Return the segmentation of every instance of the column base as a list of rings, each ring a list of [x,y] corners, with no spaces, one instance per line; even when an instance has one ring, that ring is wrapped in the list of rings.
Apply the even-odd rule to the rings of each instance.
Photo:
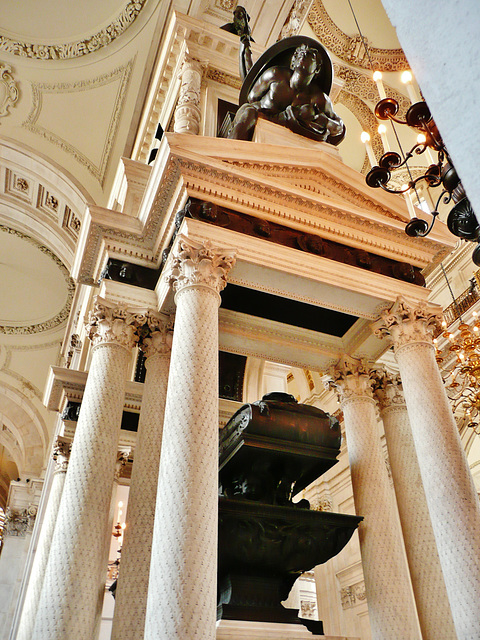
[[[217,629],[216,640],[360,640],[355,637],[314,635],[301,625],[295,624],[285,624],[245,621],[225,620],[221,619],[217,624]]]

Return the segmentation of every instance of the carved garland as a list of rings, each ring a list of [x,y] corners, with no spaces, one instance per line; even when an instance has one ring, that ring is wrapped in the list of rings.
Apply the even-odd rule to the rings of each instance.
[[[14,40],[0,33],[0,50],[18,56],[43,60],[57,60],[77,58],[89,54],[110,44],[119,36],[135,21],[147,0],[131,0],[127,4],[118,17],[106,27],[83,39],[63,44],[33,44],[18,40]]]
[[[12,235],[14,235],[34,245],[43,253],[53,260],[60,270],[65,280],[67,288],[67,300],[62,310],[52,318],[44,322],[25,326],[0,325],[0,334],[17,335],[24,335],[37,333],[50,330],[60,325],[68,318],[75,290],[75,285],[74,281],[69,275],[68,270],[59,258],[49,249],[28,236],[18,231],[0,224],[0,231]]]

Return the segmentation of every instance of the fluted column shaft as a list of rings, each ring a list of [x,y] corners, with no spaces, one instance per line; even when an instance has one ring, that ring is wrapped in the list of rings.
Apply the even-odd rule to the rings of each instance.
[[[174,262],[172,279],[176,292],[177,307],[169,376],[157,497],[145,632],[145,640],[214,640],[216,628],[216,600],[218,493],[218,320],[219,292],[225,285],[227,273],[233,263],[233,256],[204,245],[195,245],[181,237],[179,244],[179,252]]]
[[[170,323],[158,317],[149,317],[149,337],[144,337],[141,345],[146,356],[146,375],[133,464],[126,521],[117,589],[112,634],[112,640],[143,640],[147,599],[157,488],[170,357],[171,341]]]
[[[90,336],[94,344],[92,359],[72,448],[70,460],[47,565],[33,637],[38,640],[95,640],[102,608],[108,558],[106,541],[109,536],[109,515],[128,368],[136,337],[131,315],[123,309],[108,306],[104,301],[98,300],[90,320]]]
[[[37,610],[52,540],[65,480],[71,446],[70,440],[58,436],[55,441],[53,447],[53,457],[55,461],[55,466],[45,513],[29,580],[16,638],[16,640],[31,640]]]
[[[389,312],[385,312],[375,327],[377,334],[387,336],[394,344],[421,474],[432,525],[457,635],[460,640],[478,640],[480,625],[480,506],[456,424],[436,362],[430,327],[439,321],[439,309],[430,305],[411,305],[401,297]]]
[[[406,561],[403,553],[401,537],[393,492],[390,486],[378,428],[375,406],[367,370],[359,361],[346,359],[332,373],[334,380],[333,385],[339,392],[342,404],[356,513],[365,518],[358,528],[369,615],[373,640],[419,640],[421,636],[416,617]]]
[[[409,420],[400,380],[381,371],[376,371],[374,375],[375,398],[377,398],[384,427],[391,469],[411,578],[423,640],[438,640],[440,628],[442,640],[456,640],[456,635],[429,514]]]

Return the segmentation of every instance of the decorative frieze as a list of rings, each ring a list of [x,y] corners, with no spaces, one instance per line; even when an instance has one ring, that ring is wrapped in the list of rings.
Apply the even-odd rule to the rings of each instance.
[[[347,609],[362,603],[366,600],[366,593],[364,580],[353,585],[348,586],[344,587],[340,590],[340,596],[341,602],[343,609]]]
[[[82,39],[60,44],[38,43],[31,43],[11,38],[5,35],[0,35],[0,51],[19,56],[41,60],[62,60],[80,57],[93,52],[110,44],[128,28],[136,19],[147,0],[129,0],[120,13],[111,23],[102,29]]]

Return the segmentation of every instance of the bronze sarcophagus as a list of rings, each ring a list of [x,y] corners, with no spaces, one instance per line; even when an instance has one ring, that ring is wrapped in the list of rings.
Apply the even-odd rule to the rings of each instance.
[[[219,617],[274,622],[303,623],[316,633],[322,633],[322,623],[299,619],[296,611],[285,609],[281,604],[299,575],[338,554],[348,541],[362,518],[348,515],[311,511],[307,500],[294,501],[295,496],[334,465],[340,450],[341,436],[340,425],[335,418],[315,407],[298,404],[293,396],[283,393],[271,393],[254,403],[245,405],[232,416],[220,435],[219,466],[220,495],[219,508]]]

